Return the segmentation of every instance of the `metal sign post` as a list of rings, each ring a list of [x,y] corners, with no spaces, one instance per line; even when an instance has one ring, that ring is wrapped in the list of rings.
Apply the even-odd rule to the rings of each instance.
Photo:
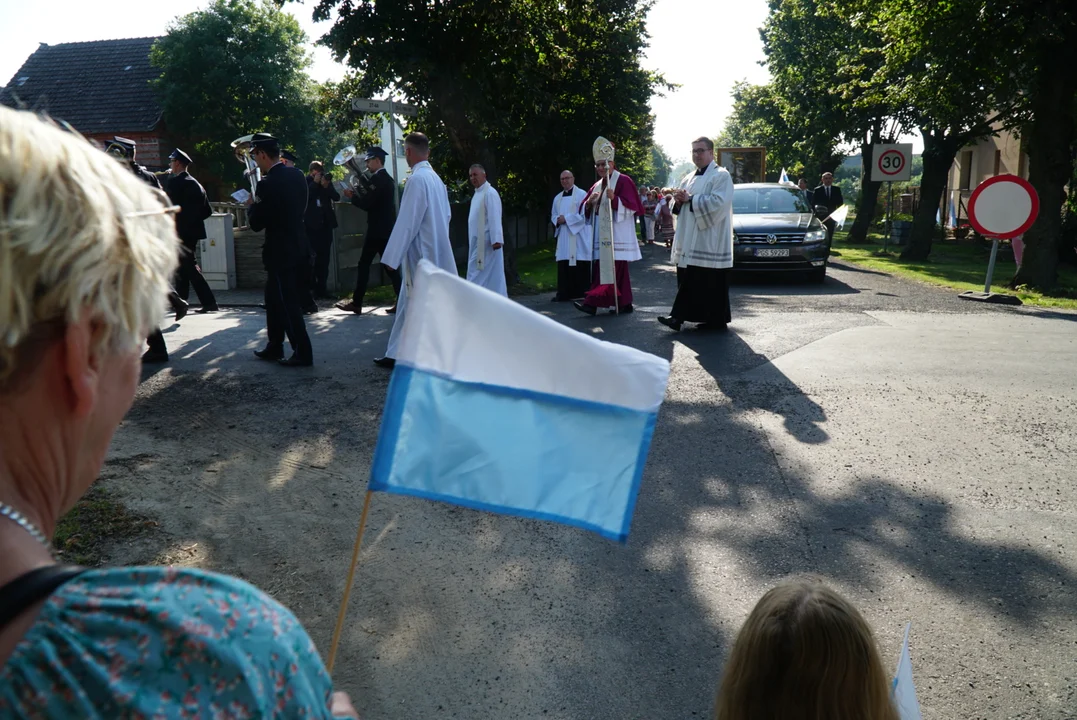
[[[393,178],[395,183],[399,186],[400,180],[398,165],[398,156],[396,149],[395,115],[399,114],[411,117],[417,116],[418,108],[413,105],[396,102],[391,96],[385,99],[356,98],[351,100],[351,108],[353,112],[362,113],[372,113],[385,115],[390,125],[390,141],[391,147],[389,151],[392,157]],[[399,209],[399,193],[394,193],[394,202]]]
[[[1039,208],[1038,194],[1028,181],[1013,175],[1000,175],[988,179],[979,185],[969,198],[968,209],[969,221],[975,230],[984,236],[992,238],[992,246],[983,293],[968,290],[958,296],[964,299],[1002,304],[1021,305],[1021,299],[1013,295],[991,292],[991,288],[1000,240],[1013,238],[1026,232],[1036,220]]]

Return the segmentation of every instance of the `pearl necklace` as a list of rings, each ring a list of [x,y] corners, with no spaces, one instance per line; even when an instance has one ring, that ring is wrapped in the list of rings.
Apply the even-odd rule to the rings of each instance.
[[[7,504],[0,502],[0,516],[5,517],[17,524],[36,540],[47,548],[51,547],[48,539],[43,532],[39,529],[20,512]]]

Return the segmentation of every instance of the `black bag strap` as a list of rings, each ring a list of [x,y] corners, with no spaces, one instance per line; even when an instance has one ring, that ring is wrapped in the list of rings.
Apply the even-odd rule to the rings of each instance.
[[[0,628],[4,627],[30,606],[47,597],[66,582],[85,572],[87,568],[72,565],[56,564],[32,570],[12,580],[0,588]]]

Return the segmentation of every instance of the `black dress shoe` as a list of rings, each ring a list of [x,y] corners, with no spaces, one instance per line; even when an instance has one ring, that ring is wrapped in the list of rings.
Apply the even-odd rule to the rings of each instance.
[[[659,316],[657,318],[658,322],[666,326],[675,331],[680,331],[682,326],[682,321],[669,316]]]
[[[633,312],[634,310],[633,306],[630,304],[628,305],[620,306],[619,310],[611,309],[610,312],[616,314],[628,314]]]
[[[219,311],[219,307],[215,305],[208,307],[202,307],[197,310],[196,309],[196,313],[201,314],[213,313]]]
[[[182,300],[178,295],[170,296],[170,301],[175,314],[176,321],[180,320],[188,313],[189,305],[186,301]]]
[[[382,368],[391,369],[395,367],[395,359],[388,357],[380,357],[373,360],[374,364]]]
[[[316,306],[311,306],[303,309],[303,313],[306,315],[316,314],[319,310],[318,306],[314,305]]]
[[[158,364],[167,362],[169,358],[167,352],[158,352],[151,350],[147,350],[142,356],[141,360],[143,364]]]
[[[594,306],[588,305],[582,302],[578,301],[574,301],[573,305],[576,309],[593,316],[596,314],[597,310]]]
[[[396,314],[397,310],[397,305],[395,304],[387,310],[387,314]]]
[[[284,358],[284,352],[282,347],[267,346],[266,348],[260,351],[254,351],[254,354],[258,359],[270,361],[277,361]]]
[[[300,359],[295,353],[286,359],[280,358],[277,362],[281,365],[287,367],[309,367],[313,365],[313,359]]]

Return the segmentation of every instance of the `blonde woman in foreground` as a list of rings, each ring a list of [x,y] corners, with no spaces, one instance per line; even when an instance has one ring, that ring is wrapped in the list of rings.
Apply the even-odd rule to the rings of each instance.
[[[890,696],[890,685],[869,625],[850,603],[821,582],[808,578],[783,581],[760,599],[737,635],[719,688],[714,718],[720,720],[899,720]]]
[[[98,476],[113,433],[131,405],[140,377],[139,352],[142,340],[161,318],[161,302],[178,262],[178,241],[167,198],[85,141],[31,114],[0,107],[0,622],[0,717],[68,718],[171,717],[357,717],[345,694],[337,693],[309,636],[292,613],[256,588],[235,578],[192,569],[163,567],[75,568],[56,564],[48,546],[58,522]]]

